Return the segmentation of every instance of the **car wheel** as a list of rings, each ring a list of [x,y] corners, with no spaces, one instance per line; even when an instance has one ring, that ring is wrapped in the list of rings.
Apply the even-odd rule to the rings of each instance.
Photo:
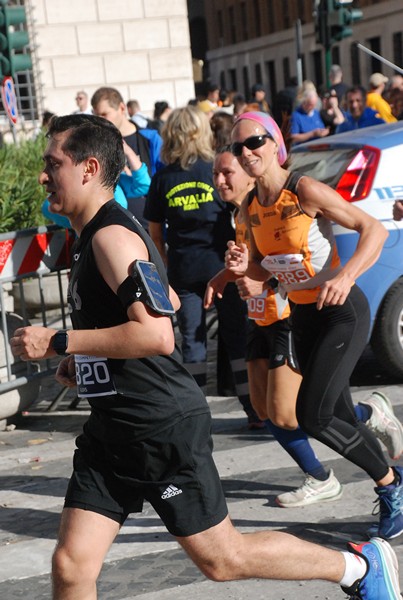
[[[399,378],[403,378],[403,278],[400,278],[390,289],[383,301],[379,309],[371,339],[371,345],[375,355],[381,365],[389,375]]]

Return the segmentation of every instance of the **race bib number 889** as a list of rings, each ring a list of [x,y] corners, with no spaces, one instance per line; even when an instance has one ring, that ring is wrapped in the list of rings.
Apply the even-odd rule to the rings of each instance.
[[[273,276],[277,278],[279,282],[285,285],[290,285],[299,283],[310,279],[310,276],[303,262],[303,254],[288,254],[286,255],[268,255],[262,260],[261,265],[270,272]]]

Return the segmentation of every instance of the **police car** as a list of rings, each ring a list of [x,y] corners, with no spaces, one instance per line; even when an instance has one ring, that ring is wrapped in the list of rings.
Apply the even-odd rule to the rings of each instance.
[[[403,199],[403,121],[391,124],[379,125],[328,137],[296,146],[292,151],[291,170],[297,170],[327,184],[338,191],[346,202],[351,202],[382,222],[389,234],[380,257],[375,265],[360,277],[357,281],[369,300],[372,321],[370,342],[377,359],[389,374],[398,378],[403,378],[403,221],[393,221],[392,210],[394,200]],[[341,260],[344,264],[354,252],[359,235],[334,224],[334,230]]]

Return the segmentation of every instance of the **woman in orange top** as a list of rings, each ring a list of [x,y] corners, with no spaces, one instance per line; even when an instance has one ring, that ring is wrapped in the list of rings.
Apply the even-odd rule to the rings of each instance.
[[[295,413],[296,398],[301,378],[296,369],[288,318],[290,311],[288,301],[284,299],[267,283],[263,292],[261,284],[245,277],[245,281],[237,280],[238,287],[248,286],[249,292],[255,285],[257,294],[248,299],[248,327],[246,357],[248,373],[250,399],[255,410],[261,419],[269,419],[267,423],[271,433],[307,476],[305,482],[300,488],[279,495],[276,500],[281,507],[303,506],[323,501],[336,500],[342,495],[342,488],[332,471],[324,468],[316,456],[305,433],[298,426]],[[255,182],[241,167],[229,147],[224,147],[215,157],[213,168],[213,180],[222,200],[231,203],[235,206],[234,214],[237,244],[248,243],[247,228],[243,216],[239,211],[242,201],[254,190]],[[222,270],[208,282],[205,298],[205,308],[213,305],[215,295],[221,296],[228,281],[236,281],[237,276],[227,270]]]
[[[240,114],[232,132],[232,150],[248,175],[256,179],[256,190],[253,209],[247,211],[251,241],[251,261],[248,265],[248,251],[246,245],[230,244],[226,257],[226,267],[238,275],[248,275],[264,283],[272,275],[277,278],[283,291],[295,305],[290,318],[299,366],[303,377],[297,399],[297,420],[305,431],[363,469],[375,482],[380,504],[380,520],[377,532],[383,538],[395,537],[403,532],[403,467],[389,467],[374,433],[356,418],[349,387],[349,378],[367,343],[370,322],[368,302],[354,281],[377,260],[388,233],[377,220],[344,200],[330,187],[309,177],[290,172],[284,165],[287,155],[282,135],[269,116],[258,112]],[[341,265],[332,231],[332,221],[360,233],[355,253],[345,265]],[[248,290],[241,290],[246,298]]]

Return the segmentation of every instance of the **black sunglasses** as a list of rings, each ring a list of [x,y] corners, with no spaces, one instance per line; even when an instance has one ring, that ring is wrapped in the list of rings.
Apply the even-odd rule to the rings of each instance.
[[[264,146],[266,138],[273,139],[271,135],[267,134],[260,134],[262,135],[252,136],[247,138],[242,142],[234,142],[231,146],[231,150],[234,156],[241,156],[242,152],[244,146],[250,150],[254,150],[258,148]]]

